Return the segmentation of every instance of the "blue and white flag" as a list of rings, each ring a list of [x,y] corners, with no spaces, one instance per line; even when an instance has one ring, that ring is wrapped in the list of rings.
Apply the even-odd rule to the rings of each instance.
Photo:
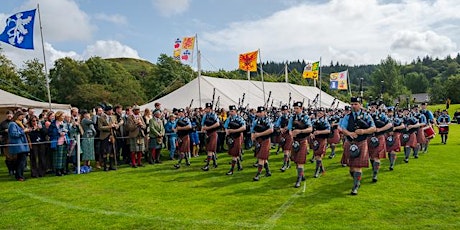
[[[19,12],[7,18],[6,22],[6,26],[2,34],[0,34],[0,41],[2,41],[18,48],[27,49],[34,49],[33,35],[34,25],[34,21],[36,9],[28,11]]]

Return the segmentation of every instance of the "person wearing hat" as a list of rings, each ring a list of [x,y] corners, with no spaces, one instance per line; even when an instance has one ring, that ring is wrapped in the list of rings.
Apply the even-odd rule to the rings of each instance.
[[[132,109],[134,114],[129,115],[127,121],[127,129],[129,133],[128,138],[129,136],[129,141],[131,156],[131,166],[134,168],[143,166],[142,161],[142,156],[145,149],[145,143],[144,141],[146,125],[144,121],[140,112],[140,107],[136,104]]]
[[[297,180],[294,186],[296,188],[300,187],[301,181],[305,180],[304,173],[304,165],[306,161],[306,157],[308,153],[308,138],[310,134],[313,130],[311,121],[309,116],[303,112],[303,103],[299,101],[293,104],[294,109],[294,113],[291,117],[289,121],[288,127],[293,138],[293,142],[292,155],[291,157],[297,166]]]
[[[205,108],[205,113],[202,118],[201,125],[202,129],[201,130],[202,132],[206,132],[207,137],[206,140],[206,150],[207,154],[206,165],[202,167],[202,171],[209,171],[209,165],[212,158],[214,168],[217,168],[216,156],[217,140],[218,136],[217,131],[219,129],[220,125],[218,116],[214,113],[212,107],[213,107],[212,103],[206,103]]]
[[[159,110],[155,110],[153,116],[153,117],[149,122],[149,137],[150,135],[149,148],[151,149],[151,153],[152,159],[155,163],[161,163],[160,158],[161,154],[161,150],[163,141],[163,137],[165,136],[165,130],[162,119],[161,118],[161,111]]]
[[[367,168],[369,165],[369,157],[367,140],[368,136],[374,133],[376,129],[372,117],[362,109],[361,98],[352,97],[351,100],[352,112],[344,117],[340,125],[342,132],[347,138],[343,146],[344,154],[348,159],[347,163],[350,168],[350,174],[354,180],[353,186],[351,191],[351,195],[357,195],[362,175],[362,168]]]
[[[289,108],[286,104],[281,107],[281,115],[277,120],[274,125],[275,129],[279,129],[280,135],[280,141],[279,145],[282,149],[284,154],[283,159],[283,164],[281,168],[280,169],[281,172],[285,172],[286,170],[290,168],[290,159],[292,147],[293,139],[289,129],[288,126],[291,115],[290,114]]]
[[[50,147],[53,151],[53,166],[55,170],[56,176],[61,176],[67,174],[64,169],[66,162],[66,158],[68,150],[67,151],[69,139],[68,134],[69,130],[65,128],[64,121],[64,112],[58,110],[55,115],[55,119],[51,123],[48,130],[51,142],[51,147]]]
[[[328,120],[325,115],[325,108],[319,108],[316,112],[316,118],[314,122],[312,122],[313,131],[312,136],[313,140],[313,144],[312,146],[314,155],[316,162],[316,166],[314,176],[316,178],[318,178],[320,174],[324,174],[325,170],[322,161],[322,159],[326,153],[327,143],[327,139],[331,131],[331,127]]]
[[[260,181],[260,175],[262,171],[262,167],[264,167],[266,172],[265,175],[267,177],[272,176],[268,164],[269,152],[271,145],[270,141],[270,137],[273,132],[273,124],[270,119],[266,114],[266,108],[263,106],[259,106],[257,109],[256,118],[252,124],[251,129],[251,139],[255,144],[255,156],[258,160],[257,168],[258,168],[257,172],[252,181]]]
[[[14,116],[13,112],[8,110],[6,113],[6,119],[1,122],[0,125],[0,145],[2,145],[0,148],[2,154],[6,155],[5,162],[5,163],[9,171],[9,175],[11,175],[11,176],[15,174],[16,167],[16,159],[17,159],[16,155],[10,155],[8,152],[8,147],[5,146],[9,143],[8,136],[8,131],[9,123],[12,122],[13,114]]]
[[[439,132],[443,144],[446,144],[448,136],[449,130],[449,124],[451,123],[451,119],[449,113],[448,115],[447,110],[443,109],[442,114],[438,117],[437,121],[438,129],[439,127]]]
[[[167,138],[168,142],[169,152],[169,159],[171,160],[175,160],[174,157],[176,150],[177,139],[177,135],[175,131],[174,130],[176,127],[176,123],[177,123],[175,115],[171,113],[168,117],[168,119],[165,125],[164,126],[165,130],[165,134]]]
[[[17,155],[17,161],[15,170],[15,174],[16,180],[21,181],[25,181],[24,171],[26,164],[27,156],[30,151],[29,143],[28,139],[27,134],[30,130],[22,123],[24,119],[25,115],[22,111],[17,111],[14,115],[11,122],[8,124],[8,128],[9,150],[9,155]]]
[[[380,168],[380,163],[381,165],[380,159],[386,158],[386,141],[385,134],[393,127],[393,123],[389,121],[389,120],[385,113],[378,110],[379,102],[375,102],[370,104],[370,110],[369,112],[373,119],[376,127],[376,130],[368,140],[369,157],[372,165],[373,173],[372,182],[377,182],[378,180],[377,176]]]
[[[387,111],[387,116],[389,120],[393,125],[393,128],[388,132],[387,133],[385,137],[386,150],[388,154],[388,158],[390,162],[390,166],[388,170],[393,171],[395,164],[397,152],[400,152],[401,143],[400,142],[401,133],[403,129],[405,129],[404,123],[403,123],[402,119],[395,115],[395,108],[393,107],[389,107]]]
[[[229,118],[225,120],[224,126],[226,134],[226,138],[228,147],[228,154],[232,157],[231,166],[230,170],[228,171],[226,175],[233,175],[235,164],[237,165],[239,172],[243,169],[241,165],[240,159],[239,157],[242,151],[243,131],[246,130],[246,124],[243,118],[237,114],[237,107],[234,105],[229,105]]]
[[[419,122],[416,134],[417,138],[417,147],[415,152],[414,150],[414,157],[417,158],[418,158],[418,152],[422,151],[422,147],[426,142],[425,134],[423,130],[426,125],[428,124],[426,116],[420,112],[419,108],[420,109],[419,105],[414,105],[413,110],[413,115],[418,121]]]
[[[117,123],[117,118],[113,113],[113,109],[111,105],[105,105],[104,112],[98,120],[98,128],[100,132],[101,147],[100,148],[101,153],[100,160],[102,163],[103,171],[116,170],[116,165],[114,152],[115,150],[114,146],[116,141],[114,133],[119,127],[122,123]],[[107,166],[107,158],[109,158],[109,166]]]
[[[90,113],[86,110],[82,110],[81,113],[82,114],[81,123],[80,123],[83,130],[82,141],[81,139],[82,159],[83,161],[86,166],[90,167],[90,162],[95,159],[94,138],[96,134],[95,124],[93,122],[90,116]]]
[[[432,111],[428,110],[427,108],[427,104],[428,103],[424,102],[421,104],[421,108],[420,113],[424,115],[425,115],[427,121],[426,125],[423,129],[423,131],[426,129],[430,128],[433,129],[433,125],[436,124],[436,119],[435,119],[433,114]],[[425,135],[425,143],[423,143],[421,147],[421,152],[422,150],[425,154],[428,150],[428,148],[430,141],[434,136],[429,136],[424,132],[423,132]]]
[[[331,131],[327,139],[327,143],[330,147],[331,148],[331,152],[329,156],[329,160],[335,157],[335,150],[336,146],[340,141],[340,132],[338,128],[340,120],[340,116],[335,112],[331,109],[328,113],[327,115],[327,119],[331,127]]]
[[[190,162],[188,156],[189,151],[190,153],[190,136],[189,134],[191,130],[192,132],[192,127],[191,122],[189,118],[185,116],[185,109],[181,108],[177,110],[178,116],[178,120],[176,124],[176,126],[173,130],[177,133],[178,139],[178,146],[179,158],[178,163],[173,166],[178,170],[181,166],[181,162],[185,157],[186,165],[190,167]]]
[[[404,148],[405,159],[404,160],[406,164],[407,162],[408,164],[411,151],[411,148],[414,152],[414,156],[417,151],[418,153],[417,144],[417,138],[416,134],[418,127],[418,119],[413,116],[410,112],[409,108],[404,108],[402,118],[405,125],[405,129],[403,130],[401,138],[401,145],[405,147]]]

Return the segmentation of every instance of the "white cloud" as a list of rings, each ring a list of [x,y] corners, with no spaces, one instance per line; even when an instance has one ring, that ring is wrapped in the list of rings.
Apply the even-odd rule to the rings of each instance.
[[[322,57],[323,63],[329,63],[331,60],[346,64],[359,64],[378,63],[389,55],[409,59],[400,61],[409,61],[419,56],[431,55],[443,57],[457,51],[457,45],[460,41],[460,37],[451,31],[460,31],[460,4],[454,0],[441,0],[431,1],[415,0],[399,1],[392,3],[387,3],[377,0],[368,0],[364,2],[360,0],[332,0],[327,2],[311,4],[303,3],[275,13],[266,18],[253,21],[239,21],[230,24],[225,28],[205,33],[201,36],[201,47],[206,47],[211,52],[227,52],[226,56],[235,57],[240,53],[251,51],[260,48],[262,55],[262,61],[269,60],[278,61],[303,59],[308,60],[316,60]]]
[[[44,1],[32,0],[28,0],[21,8],[21,10],[36,8],[38,2],[40,2],[40,12],[42,23],[44,37],[47,41],[51,42],[74,41],[88,41],[92,38],[92,34],[96,29],[96,27],[90,23],[90,17],[84,12],[83,12],[75,2],[71,0],[48,0]],[[39,29],[38,24],[38,18],[37,16],[35,29],[36,28],[37,33]]]
[[[99,13],[95,15],[95,19],[110,22],[119,25],[125,25],[127,24],[127,20],[125,16],[117,14],[110,15],[103,13]]]
[[[189,8],[190,2],[192,0],[152,0],[152,3],[155,9],[162,15],[167,17],[185,12]]]
[[[140,59],[140,58],[137,51],[130,47],[122,44],[120,42],[112,40],[105,41],[101,40],[95,42],[95,44],[87,46],[84,52],[83,51],[83,56],[84,58],[88,58],[94,56],[98,56],[104,58],[109,58],[124,57],[135,58]]]

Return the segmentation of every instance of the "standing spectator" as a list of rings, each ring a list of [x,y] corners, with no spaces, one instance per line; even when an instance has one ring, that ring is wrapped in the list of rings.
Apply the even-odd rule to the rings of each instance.
[[[85,163],[85,165],[89,167],[90,165],[90,161],[95,160],[94,141],[94,137],[96,133],[95,125],[90,117],[90,113],[88,111],[84,110],[82,113],[81,125],[83,130],[83,134],[81,143],[82,151],[82,159]]]
[[[175,160],[174,157],[176,149],[177,135],[175,131],[174,130],[176,127],[176,117],[174,114],[170,114],[167,122],[165,125],[165,131],[166,135],[168,138],[169,152],[169,156],[170,160]]]
[[[24,126],[22,122],[24,118],[24,113],[21,111],[17,111],[14,115],[12,119],[8,126],[9,148],[9,154],[18,156],[17,157],[16,173],[15,176],[18,181],[25,181],[24,172],[25,166],[27,159],[26,160],[27,155],[30,151],[29,144],[27,139],[26,132],[29,132],[29,129]]]
[[[44,142],[46,134],[44,129],[36,116],[31,116],[28,121],[29,135],[32,145],[30,153],[31,177],[35,178],[37,177],[41,177],[45,176],[47,167],[46,162],[46,151]]]
[[[144,130],[146,129],[146,125],[143,121],[143,119],[140,113],[140,107],[136,105],[133,108],[133,114],[128,117],[127,124],[127,128],[129,132],[129,138],[131,155],[132,167],[135,168],[139,166],[143,166],[142,163],[142,154],[145,150],[145,146],[144,139],[145,135]],[[137,158],[137,165],[136,162],[136,156]]]
[[[146,126],[147,127],[143,130],[145,135],[144,139],[145,147],[144,156],[145,154],[145,159],[151,164],[153,164],[153,162],[155,159],[149,152],[149,141],[150,137],[149,135],[150,131],[149,127],[149,123],[153,116],[152,117],[152,112],[150,109],[146,108],[142,117],[143,121]]]
[[[116,158],[118,163],[121,164],[126,158],[124,154],[123,154],[126,143],[126,139],[124,137],[126,136],[125,132],[125,128],[124,126],[125,122],[126,122],[122,112],[123,112],[123,107],[120,105],[116,105],[114,108],[117,121],[120,124],[119,128],[115,130],[116,142],[116,149],[115,154],[116,154],[115,158]],[[120,156],[123,156],[123,159],[120,158]]]
[[[12,119],[13,117],[13,112],[11,111],[7,111],[6,114],[6,119],[0,123],[0,145],[6,145],[9,143],[8,136],[8,131],[9,123],[13,121]],[[11,176],[15,174],[16,166],[15,168],[16,162],[16,155],[10,155],[7,147],[1,147],[1,152],[5,155],[6,159],[5,158],[5,163],[9,171],[9,175]]]
[[[66,163],[66,157],[68,145],[69,138],[68,137],[68,131],[65,127],[64,122],[64,112],[58,111],[55,115],[55,119],[51,123],[49,127],[48,132],[51,142],[51,148],[53,152],[53,168],[54,166],[56,176],[61,176],[66,174],[64,167]]]
[[[93,117],[92,116],[93,123],[95,126],[96,133],[94,139],[94,147],[96,164],[96,168],[99,169],[101,168],[101,163],[102,159],[101,154],[101,145],[100,132],[99,128],[97,124],[99,119],[103,113],[103,110],[101,106],[97,106],[95,109],[95,113]]]
[[[151,150],[152,163],[161,163],[160,161],[162,144],[163,138],[165,134],[165,129],[163,123],[161,119],[161,111],[159,110],[155,110],[154,115],[154,116],[149,122],[149,129],[150,141],[149,146]]]

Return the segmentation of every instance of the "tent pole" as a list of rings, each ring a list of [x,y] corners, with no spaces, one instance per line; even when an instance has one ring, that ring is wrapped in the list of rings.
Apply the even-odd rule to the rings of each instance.
[[[51,103],[51,99],[49,82],[47,66],[45,52],[44,45],[42,28],[41,19],[41,15],[39,7],[39,4],[37,4],[37,8],[39,17],[39,23],[41,38],[42,49],[44,62],[45,76],[47,91],[49,107],[50,111],[52,108]]]

